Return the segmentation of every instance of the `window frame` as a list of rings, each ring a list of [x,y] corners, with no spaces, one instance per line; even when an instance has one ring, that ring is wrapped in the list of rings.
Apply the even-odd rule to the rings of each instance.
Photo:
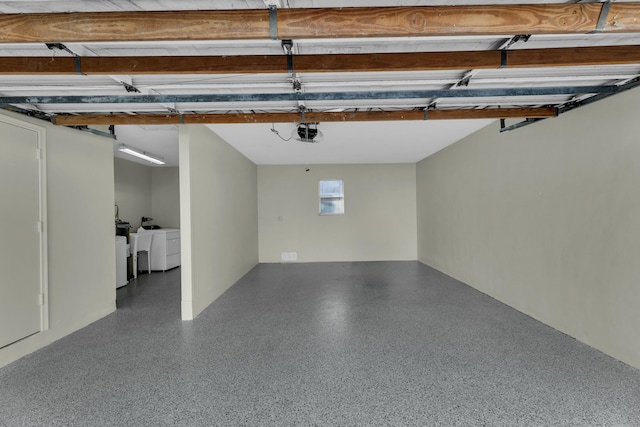
[[[345,189],[344,180],[340,179],[322,179],[318,181],[318,195],[319,203],[318,207],[320,216],[334,216],[345,215],[346,210],[345,201]],[[322,189],[322,182],[336,182],[337,181],[341,183],[341,189],[342,191],[340,196],[323,196]],[[322,202],[327,199],[342,200],[342,212],[334,212],[328,213],[322,211]]]

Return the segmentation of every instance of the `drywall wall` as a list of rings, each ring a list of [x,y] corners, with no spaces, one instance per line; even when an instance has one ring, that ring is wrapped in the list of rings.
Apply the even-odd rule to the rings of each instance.
[[[164,228],[180,228],[180,203],[179,180],[179,169],[176,167],[156,167],[151,169],[151,215],[154,219],[153,224],[157,224]]]
[[[153,168],[115,157],[114,162],[115,194],[115,202],[118,206],[120,220],[131,223],[132,233],[141,226],[141,217],[152,217],[152,170]]]
[[[182,287],[182,317],[186,320],[192,319],[258,263],[257,186],[257,166],[203,125],[180,126],[179,137],[179,158],[181,223]]]
[[[134,232],[141,224],[142,216],[154,218],[148,224],[155,224],[165,228],[179,228],[180,220],[179,189],[179,171],[177,167],[150,167],[115,157],[114,162],[115,188],[115,201],[119,208],[119,216],[121,220],[129,222]]]
[[[114,203],[114,172],[112,140],[67,128],[53,126],[44,122],[8,113],[0,113],[45,129],[47,194],[47,222],[45,226],[48,242],[48,279],[49,329],[34,335],[0,350],[0,367],[91,323],[115,310],[115,252],[113,207]],[[0,245],[12,243],[0,240]],[[12,285],[2,282],[1,286]]]
[[[415,164],[382,164],[348,165],[277,166],[258,166],[258,191],[260,262],[281,262],[281,253],[296,252],[298,262],[344,261],[415,260],[417,256],[416,243]],[[319,180],[340,179],[344,181],[345,203],[345,215],[319,216]]]
[[[640,123],[637,116],[640,91],[636,89],[545,121],[500,135],[496,123],[419,163],[417,172],[418,238],[418,259],[575,338],[640,369],[640,285],[640,193],[637,186],[640,181]]]

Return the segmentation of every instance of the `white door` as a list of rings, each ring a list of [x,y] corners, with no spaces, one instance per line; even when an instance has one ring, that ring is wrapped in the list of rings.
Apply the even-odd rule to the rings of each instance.
[[[41,331],[41,260],[39,223],[40,219],[40,197],[39,186],[40,180],[38,154],[38,132],[0,121],[0,348]]]

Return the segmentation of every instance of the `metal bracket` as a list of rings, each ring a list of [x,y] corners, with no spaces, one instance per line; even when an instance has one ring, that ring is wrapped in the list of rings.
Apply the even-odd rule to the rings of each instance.
[[[78,75],[85,75],[81,69],[81,57],[74,52],[62,43],[45,43],[46,47],[51,50],[55,50],[55,49],[64,51],[74,56],[75,60],[75,70]]]
[[[532,36],[529,34],[520,34],[514,36],[506,42],[498,46],[498,48],[501,52],[501,64],[499,69],[505,68],[507,65],[507,56],[508,56],[507,52],[510,48],[512,46],[516,43],[521,41],[526,43]]]
[[[500,124],[501,124],[500,133],[506,132],[520,128],[537,122],[545,119],[543,118],[529,118],[522,121],[509,126],[505,126],[505,119],[501,119]]]
[[[0,108],[8,111],[24,115],[30,117],[36,118],[36,119],[48,122],[55,124],[55,116],[50,116],[43,112],[38,110],[30,110],[17,107],[13,105],[5,104],[0,104]]]
[[[270,7],[269,5],[270,16],[269,14],[270,19],[269,23],[270,29],[270,37],[273,41],[278,39],[277,20],[277,14],[278,10],[276,6],[275,5],[271,5]]]
[[[62,50],[67,52],[77,57],[76,53],[71,50],[65,45],[62,43],[45,43],[46,47],[51,50],[57,49],[58,50]]]
[[[290,39],[285,39],[281,41],[281,45],[286,55],[292,55],[293,43],[294,42]]]
[[[293,69],[293,41],[290,39],[284,39],[286,40],[282,40],[281,44],[285,53],[287,57],[287,61],[288,71],[289,74],[293,75],[294,70]]]
[[[132,93],[141,93],[139,89],[132,85],[125,82],[121,82],[127,92]]]
[[[456,85],[455,87],[468,87],[469,84],[472,77],[472,75],[467,75],[461,79]]]
[[[531,34],[519,34],[514,36],[504,44],[502,45],[501,50],[507,50],[516,43],[521,42],[525,42],[525,43],[531,38]]]
[[[499,68],[500,69],[505,68],[507,65],[507,52],[509,52],[505,49],[506,50],[501,50],[501,64]]]
[[[90,133],[99,136],[105,137],[116,140],[117,139],[115,133],[113,134],[110,132],[105,132],[94,129],[92,129],[86,126],[64,126],[66,127]]]
[[[79,56],[75,56],[75,68],[76,74],[81,75],[86,75],[82,72],[81,61],[81,57]]]
[[[602,6],[598,21],[596,25],[596,29],[591,33],[598,33],[602,31],[603,30],[606,23],[609,12],[611,5],[610,1],[602,2]]]

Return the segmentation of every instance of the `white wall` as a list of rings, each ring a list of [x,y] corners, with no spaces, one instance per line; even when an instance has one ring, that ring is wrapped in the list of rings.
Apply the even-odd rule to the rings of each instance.
[[[155,224],[165,228],[180,228],[179,171],[177,167],[152,167],[118,158],[114,158],[115,178],[115,201],[119,208],[119,215],[121,220],[130,222],[133,233],[140,226],[142,216],[154,218],[149,224]]]
[[[144,165],[118,158],[114,158],[114,165],[115,191],[115,202],[119,208],[119,218],[123,221],[130,222],[133,233],[141,226],[141,219],[143,216],[148,217],[153,217],[152,212],[152,168]],[[154,220],[153,223],[159,223]]]
[[[180,178],[181,236],[182,267],[181,271],[182,289],[182,317],[186,320],[193,318],[258,263],[257,194],[257,166],[241,154],[205,126],[199,125],[180,126],[179,138]]]
[[[640,368],[640,213],[640,123],[638,116],[640,90],[636,89],[542,122],[504,134],[499,134],[497,125],[488,127],[419,163],[417,173],[418,223],[418,254],[420,260],[624,362]]]
[[[155,167],[151,168],[151,215],[154,219],[153,223],[161,226],[164,228],[180,228],[180,202],[179,179],[179,169],[176,167]]]
[[[415,164],[382,164],[356,165],[343,165],[283,166],[258,166],[258,191],[260,262],[281,262],[281,252],[297,252],[298,262],[346,261],[413,260],[417,258],[416,240],[415,191],[416,187]],[[340,179],[344,180],[345,202],[345,214],[337,216],[319,216],[318,180]]]
[[[112,140],[87,133],[53,126],[41,121],[7,113],[0,113],[46,128],[47,202],[48,223],[45,227],[48,239],[49,329],[0,350],[0,366],[7,364],[70,333],[83,327],[115,310],[115,253],[114,230],[114,174]],[[11,244],[1,239],[0,244]]]

